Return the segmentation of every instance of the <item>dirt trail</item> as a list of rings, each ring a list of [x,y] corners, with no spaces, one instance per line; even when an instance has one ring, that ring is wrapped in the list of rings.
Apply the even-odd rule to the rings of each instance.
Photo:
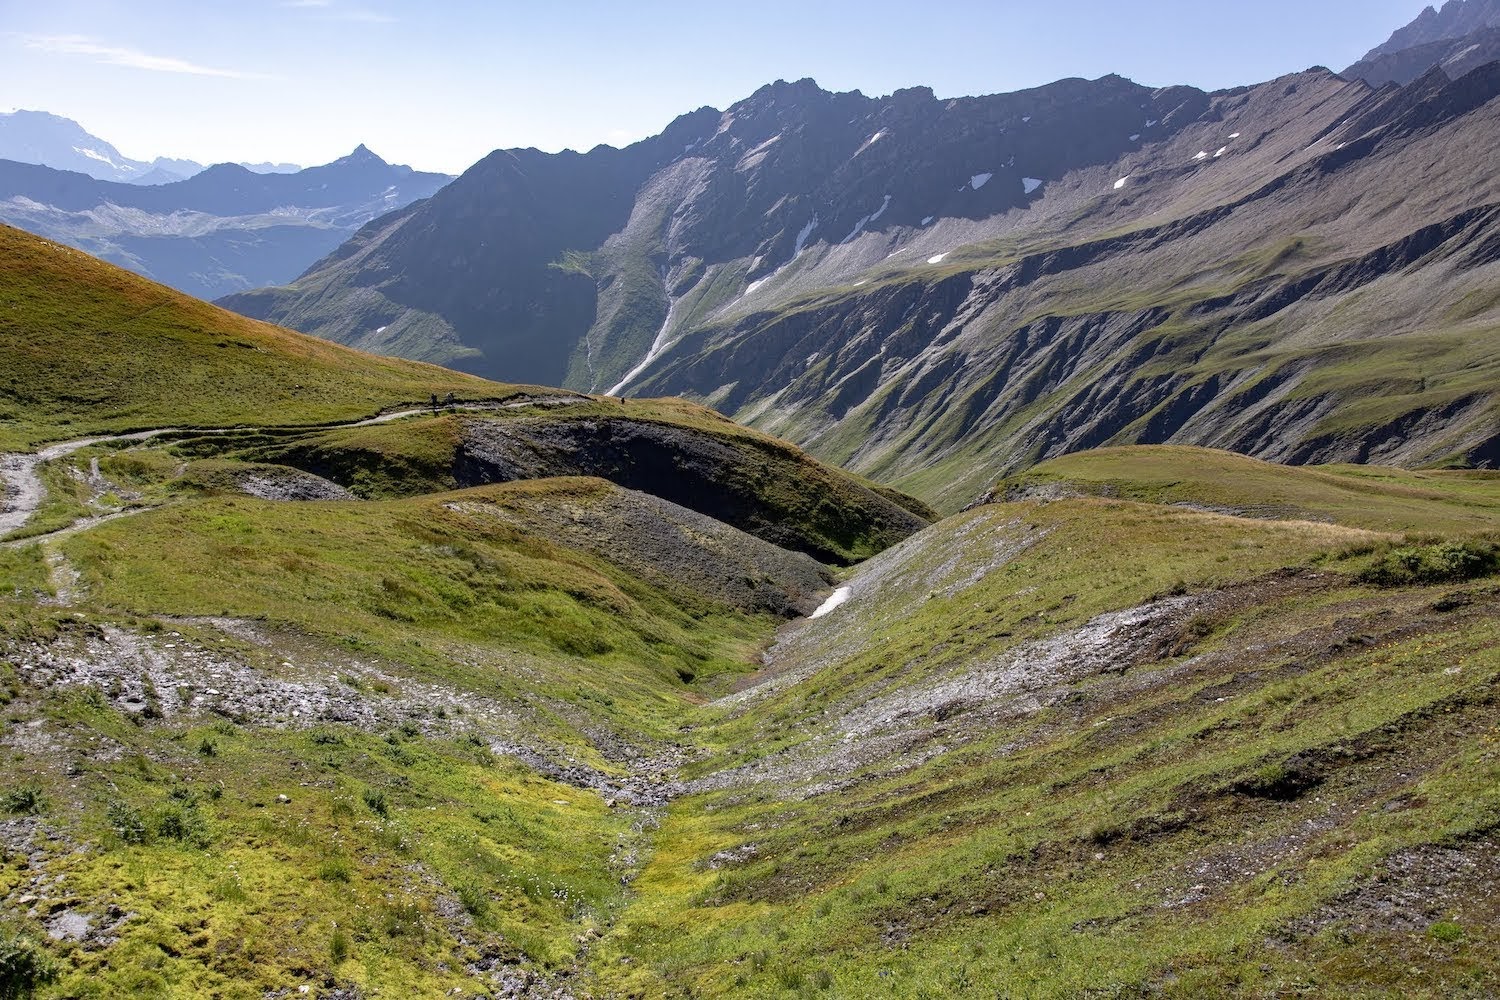
[[[93,445],[123,442],[141,442],[172,434],[190,434],[206,436],[252,433],[269,429],[256,427],[210,428],[167,427],[124,434],[95,436],[51,445],[33,454],[0,454],[0,539],[22,529],[45,501],[47,493],[39,469],[44,463],[64,458]],[[443,412],[479,413],[539,406],[575,405],[589,401],[587,397],[572,395],[551,395],[496,402],[442,407]],[[138,511],[123,511],[102,516],[82,518],[57,531],[12,542],[0,543],[0,547],[12,547],[65,537]],[[308,432],[376,426],[432,412],[431,407],[415,407],[359,420],[306,427]]]

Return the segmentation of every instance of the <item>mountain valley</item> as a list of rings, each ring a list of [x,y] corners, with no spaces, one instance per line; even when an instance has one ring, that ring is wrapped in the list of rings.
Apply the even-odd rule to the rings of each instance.
[[[287,172],[126,160],[101,140],[42,122],[120,177],[0,159],[0,997],[261,1000],[851,998],[1483,998],[1500,996],[1500,453],[1500,64],[1484,57],[1500,16],[1494,0],[1449,0],[1340,75],[1319,67],[1232,91],[1144,87],[1118,75],[956,100],[919,87],[876,98],[778,81],[722,112],[704,107],[626,149],[495,151],[457,179],[391,166],[364,147],[326,167]],[[393,26],[379,11],[294,3],[300,25]],[[227,86],[255,82],[228,60],[170,66]]]

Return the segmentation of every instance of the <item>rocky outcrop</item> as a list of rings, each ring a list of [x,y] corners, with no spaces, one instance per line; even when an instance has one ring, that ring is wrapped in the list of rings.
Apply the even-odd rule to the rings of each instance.
[[[810,555],[824,563],[844,564],[886,548],[926,526],[927,520],[859,483],[813,465],[776,442],[739,438],[721,438],[671,425],[635,420],[551,420],[470,421],[455,457],[455,479],[463,486],[567,476],[595,476],[703,514],[785,549]]]
[[[1364,59],[1368,61],[1433,43],[1458,39],[1488,27],[1500,27],[1500,0],[1446,0],[1441,9],[1429,6],[1411,23],[1397,30],[1387,42],[1368,52]]]

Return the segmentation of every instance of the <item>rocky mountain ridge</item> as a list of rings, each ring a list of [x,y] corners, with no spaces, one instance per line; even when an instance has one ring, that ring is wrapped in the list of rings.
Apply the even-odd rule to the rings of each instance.
[[[881,99],[824,92],[809,81],[771,85],[722,114],[705,108],[632,149],[573,154],[498,153],[430,201],[375,223],[292,285],[228,298],[236,310],[370,349],[597,392],[689,395],[858,470],[956,508],[975,496],[984,479],[1054,454],[1107,443],[1172,441],[1223,446],[1289,461],[1494,462],[1493,376],[1482,345],[1497,316],[1492,288],[1495,187],[1488,139],[1500,114],[1500,72],[1483,67],[1454,82],[1437,69],[1404,88],[1377,89],[1320,69],[1213,95],[1187,87],[1150,90],[1117,77],[1066,81],[1014,95],[943,101],[920,89]],[[1427,357],[1420,379],[1397,377],[1399,356]]]
[[[1495,0],[1447,0],[1440,9],[1430,5],[1412,22],[1394,32],[1389,40],[1367,53],[1363,61],[1368,61],[1438,42],[1456,40],[1487,28],[1500,27],[1500,3]]]
[[[372,356],[229,313],[50,241],[0,225],[0,932],[0,990],[50,1000],[87,996],[621,998],[1092,996],[1490,996],[1500,991],[1500,585],[1500,473],[1359,466],[1293,468],[1197,447],[1122,447],[1072,454],[985,484],[983,501],[935,523],[926,507],[686,400],[609,397],[491,382],[416,362]],[[1166,356],[1096,380],[1106,394],[1147,375],[1166,387],[1223,344],[1178,323],[1132,344],[1141,309],[1275,310],[1390,282],[1371,307],[1399,326],[1408,271],[1441,297],[1493,248],[1483,202],[1460,207],[1437,170],[1382,213],[1338,203],[1380,251],[1320,272],[1320,231],[1276,253],[1225,265],[1202,238],[1252,233],[1347,167],[1428,149],[1404,137],[1448,129],[1445,150],[1493,142],[1472,77],[1347,104],[1344,82],[1316,73],[1280,84],[1349,124],[1306,160],[1307,126],[1265,93],[1212,98],[1218,120],[1182,126],[1160,164],[1053,183],[1138,193],[1142,206],[1183,207],[1166,165],[1227,128],[1255,140],[1217,178],[1251,218],[1211,204],[1134,229],[1096,218],[1090,237],[978,265],[963,254],[824,297],[754,313],[761,325],[853,328],[836,310],[905,308],[914,327],[975,294],[972,367],[1001,389],[1059,379],[1178,338]],[[1016,290],[1064,279],[1094,286],[1096,315],[1037,319],[1026,333],[997,339],[983,309],[1026,315]],[[962,329],[890,336],[889,316],[871,315],[875,329],[835,348],[963,343]],[[1446,345],[1432,340],[1383,361],[1390,395]],[[1171,249],[1211,270],[1163,304],[1156,281],[1180,273]],[[1436,207],[1459,212],[1450,225],[1391,240]],[[1344,349],[1303,314],[1304,354]],[[829,269],[831,248],[807,237],[801,264]],[[998,341],[1015,354],[1014,379],[979,350]],[[1295,168],[1268,190],[1256,160]],[[1201,297],[1251,269],[1247,287]],[[1287,291],[1286,260],[1312,285]],[[1137,254],[1142,270],[1095,271]]]
[[[1438,67],[1452,80],[1500,58],[1500,3],[1495,0],[1451,0],[1440,10],[1429,7],[1410,24],[1395,32],[1387,42],[1372,50],[1342,73],[1348,79],[1362,79],[1376,87],[1391,83],[1405,86]]]

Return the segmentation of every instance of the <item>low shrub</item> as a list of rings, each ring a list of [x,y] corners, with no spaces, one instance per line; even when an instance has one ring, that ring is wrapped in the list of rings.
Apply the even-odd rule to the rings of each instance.
[[[10,815],[36,816],[45,811],[47,803],[46,796],[36,784],[26,784],[7,791],[0,795],[0,811]]]
[[[1491,543],[1474,541],[1448,541],[1431,544],[1411,544],[1389,549],[1356,576],[1358,582],[1381,587],[1399,587],[1461,582],[1491,575],[1500,570],[1500,548]]]
[[[22,1000],[30,997],[40,988],[55,982],[61,973],[57,963],[30,935],[0,930],[0,1000]]]
[[[366,789],[363,793],[363,799],[368,808],[377,815],[384,818],[389,816],[389,805],[385,792],[373,789]]]
[[[329,954],[332,965],[336,967],[340,965],[348,959],[352,952],[352,943],[348,934],[341,928],[336,928],[330,940]]]

